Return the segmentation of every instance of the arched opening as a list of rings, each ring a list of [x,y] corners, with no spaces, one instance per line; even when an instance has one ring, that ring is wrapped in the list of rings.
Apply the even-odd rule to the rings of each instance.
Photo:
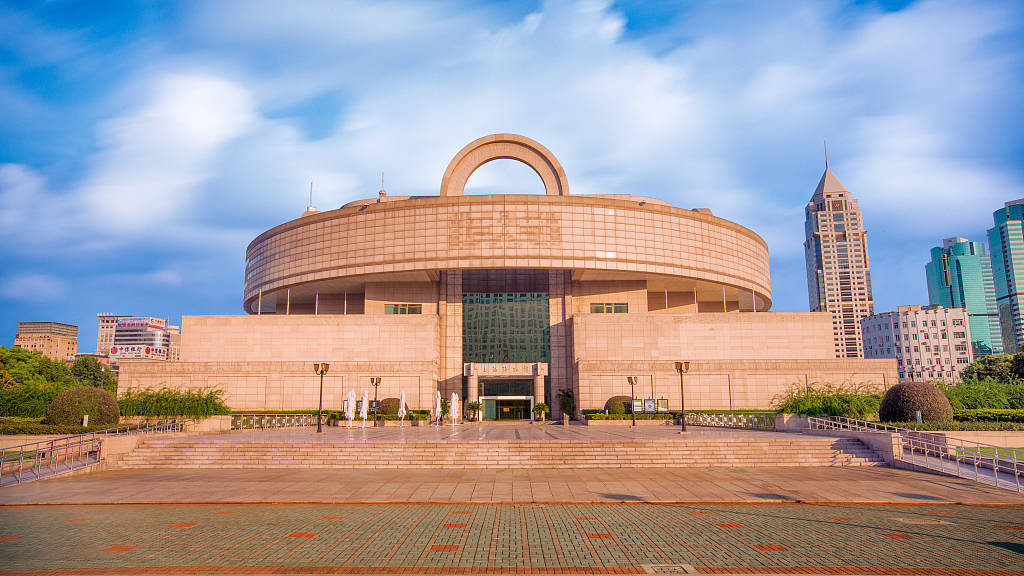
[[[442,179],[440,196],[461,196],[469,178],[478,168],[495,159],[514,159],[527,164],[534,169],[544,183],[544,187],[546,195],[569,195],[569,190],[564,171],[551,152],[538,143],[523,136],[512,134],[495,134],[475,140],[459,151],[450,163]]]
[[[467,195],[500,194],[545,194],[544,183],[540,176],[532,167],[518,160],[503,158],[489,161],[483,164],[472,173],[467,181],[463,194]]]

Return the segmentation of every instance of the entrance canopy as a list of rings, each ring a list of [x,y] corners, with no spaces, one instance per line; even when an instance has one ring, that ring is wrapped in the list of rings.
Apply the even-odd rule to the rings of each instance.
[[[517,380],[532,379],[532,403],[546,403],[545,396],[545,378],[549,371],[548,363],[544,362],[536,363],[464,363],[464,375],[467,379],[467,402],[476,402],[480,400],[480,379],[489,380]]]

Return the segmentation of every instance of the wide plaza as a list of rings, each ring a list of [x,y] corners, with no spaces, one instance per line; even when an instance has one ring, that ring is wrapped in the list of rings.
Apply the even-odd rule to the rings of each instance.
[[[0,574],[7,576],[86,574],[580,574],[702,573],[709,574],[925,574],[1006,576],[1024,574],[1024,519],[1019,507],[916,505],[878,505],[874,506],[783,504],[768,505],[534,504],[457,504],[152,505],[4,507],[0,541]]]

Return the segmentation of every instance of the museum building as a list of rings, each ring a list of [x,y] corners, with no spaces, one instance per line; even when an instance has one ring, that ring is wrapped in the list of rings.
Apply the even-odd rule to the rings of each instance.
[[[301,217],[262,233],[247,248],[242,315],[182,317],[180,362],[125,361],[121,369],[121,388],[221,388],[230,407],[241,410],[287,410],[316,408],[319,384],[311,363],[330,362],[324,385],[324,408],[339,409],[349,390],[374,392],[369,379],[380,378],[379,398],[398,397],[403,391],[411,408],[429,409],[436,392],[482,403],[485,419],[528,418],[534,403],[546,402],[559,417],[557,393],[571,390],[578,409],[601,408],[609,397],[632,394],[679,409],[684,384],[686,409],[763,409],[791,386],[818,383],[888,386],[898,381],[894,359],[837,358],[830,313],[769,313],[772,304],[768,246],[756,233],[702,209],[680,209],[656,198],[628,195],[571,195],[562,165],[544,146],[520,135],[496,134],[471,142],[454,156],[442,178],[439,196],[403,197],[385,194],[320,213],[311,206]],[[543,183],[545,195],[462,195],[469,176],[482,165],[496,159],[513,159],[531,166]],[[674,369],[679,360],[690,363],[685,375]]]

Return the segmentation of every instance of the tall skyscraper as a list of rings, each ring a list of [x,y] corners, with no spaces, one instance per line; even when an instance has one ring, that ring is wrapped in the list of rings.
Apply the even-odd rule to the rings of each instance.
[[[1024,198],[1006,203],[1003,209],[997,210],[993,215],[995,226],[988,230],[989,245],[991,252],[991,261],[1002,340],[1005,353],[1017,353],[1024,343],[1024,328],[1022,328],[1022,313],[1024,309]]]
[[[866,234],[857,202],[826,164],[826,168],[805,211],[805,250],[809,303],[811,312],[823,311],[832,313],[837,357],[863,357],[861,330],[861,319],[874,313],[866,240]]]
[[[931,252],[931,261],[925,266],[930,304],[951,308],[963,308],[967,311],[974,357],[980,357],[992,354],[1002,354],[1003,348],[991,262],[983,242],[974,242],[959,237],[944,239],[941,247],[932,247]]]

